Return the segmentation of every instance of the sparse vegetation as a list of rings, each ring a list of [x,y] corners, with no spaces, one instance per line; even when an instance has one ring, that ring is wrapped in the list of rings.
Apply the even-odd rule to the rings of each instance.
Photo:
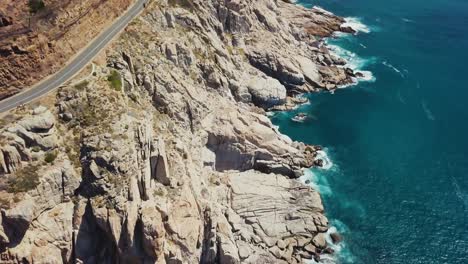
[[[89,82],[85,80],[86,81],[83,81],[79,83],[74,86],[77,90],[81,90],[80,91],[85,89],[88,86]]]
[[[73,128],[72,133],[74,133],[66,138],[65,142],[66,146],[65,147],[65,153],[72,164],[77,170],[81,169],[80,153],[81,145],[81,137],[79,132],[77,128]]]
[[[107,80],[109,81],[110,85],[113,89],[117,91],[121,91],[122,89],[122,82],[120,74],[116,71],[114,69],[108,77]]]
[[[158,188],[153,191],[153,195],[156,197],[161,197],[165,195],[164,189],[160,188]]]
[[[42,149],[38,146],[35,146],[30,149],[34,152],[40,152],[41,150]]]
[[[22,168],[8,178],[7,185],[7,191],[11,193],[15,193],[26,192],[35,188],[36,188],[39,183],[38,167],[33,165],[29,165]]]
[[[242,48],[238,48],[238,51],[241,56],[246,57],[245,50]]]
[[[195,6],[192,0],[170,0],[168,1],[169,5],[174,6],[178,6],[189,10],[192,11],[195,9]]]
[[[226,48],[229,54],[232,55],[234,54],[233,47],[231,46],[227,46]]]
[[[51,152],[47,152],[44,158],[44,161],[48,163],[53,163],[57,157],[57,153],[54,151],[49,151]]]
[[[45,8],[45,4],[44,4],[43,0],[29,0],[28,4],[30,9],[30,13],[32,14],[36,14],[37,13]]]

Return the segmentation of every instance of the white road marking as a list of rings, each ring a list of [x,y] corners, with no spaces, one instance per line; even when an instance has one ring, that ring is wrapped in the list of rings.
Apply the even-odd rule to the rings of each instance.
[[[76,61],[73,61],[62,69],[63,72],[58,72],[50,78],[56,78],[48,84],[46,83],[51,79],[33,89],[7,99],[3,102],[0,102],[0,104],[4,103],[7,104],[0,108],[0,113],[11,109],[19,105],[26,103],[32,99],[41,95],[43,95],[42,93],[51,91],[70,78],[89,62],[97,53],[96,50],[101,49],[116,35],[116,31],[122,30],[142,9],[145,0],[141,0],[136,3],[128,12],[124,17],[119,18],[118,21],[109,28],[104,33],[105,35],[98,36],[96,41],[100,41],[92,44],[91,50],[86,49],[82,52],[84,55]],[[30,95],[27,94],[32,91]],[[25,98],[21,96],[26,95]],[[71,66],[68,70],[67,68]]]

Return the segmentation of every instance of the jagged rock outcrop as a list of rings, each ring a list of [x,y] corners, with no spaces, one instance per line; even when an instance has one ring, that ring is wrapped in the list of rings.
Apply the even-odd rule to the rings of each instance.
[[[305,80],[304,76],[300,70],[288,60],[284,58],[278,56],[274,54],[270,51],[262,50],[251,50],[247,55],[251,64],[255,67],[259,69],[268,75],[273,77],[280,81],[285,85],[290,86],[299,85],[299,86],[304,84]]]
[[[279,133],[265,114],[265,110],[283,106],[292,107],[304,101],[294,97],[297,93],[336,88],[351,81],[354,74],[330,54],[320,38],[339,30],[343,20],[321,9],[306,9],[284,1],[264,0],[228,1],[220,0],[196,1],[159,1],[149,4],[147,9],[122,35],[106,53],[106,64],[97,64],[94,73],[81,82],[63,87],[48,99],[56,104],[17,113],[15,121],[1,130],[0,174],[2,210],[0,234],[0,248],[18,260],[24,258],[31,263],[63,262],[92,263],[298,263],[330,253],[325,236],[328,226],[319,194],[296,180],[306,168],[319,164],[315,157],[319,148],[294,141]],[[120,77],[121,83],[108,82],[110,75]]]

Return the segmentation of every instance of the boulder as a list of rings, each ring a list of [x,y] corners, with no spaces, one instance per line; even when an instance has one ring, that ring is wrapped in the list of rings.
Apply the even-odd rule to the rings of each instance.
[[[283,240],[279,240],[277,241],[277,245],[281,250],[282,248],[282,250],[286,248],[287,245],[286,244]]]
[[[323,167],[323,163],[324,163],[322,159],[316,159],[314,162],[314,166],[319,167]]]
[[[334,232],[330,234],[330,237],[333,243],[336,244],[337,244],[342,241],[342,239],[341,235],[335,232]]]
[[[39,114],[31,116],[20,121],[19,124],[27,130],[29,131],[38,132],[46,132],[53,127],[55,123],[55,119],[53,115],[50,111],[46,111]]]
[[[8,173],[12,173],[14,172],[21,167],[21,156],[17,149],[13,146],[8,145],[0,149],[1,154],[0,155],[0,171],[1,171],[8,174]]]
[[[26,232],[30,224],[34,217],[35,209],[36,205],[33,199],[29,198],[17,203],[14,208],[2,212],[2,223],[10,242],[17,241],[21,240]]]
[[[316,253],[316,251],[317,251],[315,246],[312,244],[306,244],[308,245],[304,246],[304,250],[312,254]]]
[[[340,27],[340,31],[347,33],[354,34],[357,32],[350,26],[341,25]]]
[[[252,101],[258,106],[265,108],[269,108],[278,105],[283,104],[286,100],[286,88],[277,80],[270,77],[263,76],[261,77],[255,77],[250,80],[247,85],[249,91],[252,96]]]
[[[319,233],[313,238],[312,242],[317,248],[322,249],[326,248],[327,244],[324,233]]]

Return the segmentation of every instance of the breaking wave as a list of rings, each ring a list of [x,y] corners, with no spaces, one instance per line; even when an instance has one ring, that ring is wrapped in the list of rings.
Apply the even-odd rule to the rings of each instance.
[[[346,17],[345,19],[345,23],[342,24],[342,27],[349,27],[359,33],[359,32],[364,33],[370,33],[371,31],[371,30],[368,26],[363,23],[362,22],[360,18],[356,17]]]
[[[350,232],[348,227],[344,223],[337,219],[332,219],[330,222],[330,227],[326,234],[327,245],[334,250],[334,254],[322,254],[320,257],[320,263],[332,264],[339,263],[355,263],[355,259],[344,239],[336,244],[332,242],[331,234],[336,233],[340,234],[343,237]],[[304,175],[299,179],[304,183],[306,183],[317,191],[323,196],[331,196],[333,193],[326,176],[326,173],[330,171],[336,172],[339,168],[332,161],[328,155],[326,150],[318,151],[316,157],[323,160],[323,167],[305,170]],[[304,263],[316,264],[317,262],[312,259]]]
[[[345,49],[337,45],[327,43],[327,44],[332,55],[345,59],[347,63],[346,63],[345,67],[351,68],[354,71],[361,73],[362,77],[356,78],[356,82],[362,81],[369,82],[375,82],[376,78],[371,71],[363,70],[367,65],[374,63],[376,59],[374,57],[367,59],[363,58],[359,56],[355,53]]]

